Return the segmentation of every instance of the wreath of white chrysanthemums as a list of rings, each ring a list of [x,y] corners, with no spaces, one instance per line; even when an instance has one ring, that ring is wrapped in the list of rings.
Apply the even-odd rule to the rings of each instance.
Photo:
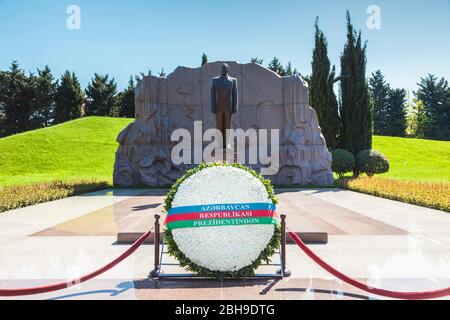
[[[223,278],[252,276],[257,268],[264,262],[270,262],[270,257],[274,255],[280,244],[281,232],[279,224],[256,224],[252,225],[220,226],[166,230],[165,239],[169,254],[177,259],[182,267],[201,276]],[[202,164],[188,171],[180,178],[176,182],[169,191],[165,200],[165,211],[169,212],[171,208],[196,205],[250,203],[277,203],[270,181],[265,179],[252,169],[240,164],[216,163]]]

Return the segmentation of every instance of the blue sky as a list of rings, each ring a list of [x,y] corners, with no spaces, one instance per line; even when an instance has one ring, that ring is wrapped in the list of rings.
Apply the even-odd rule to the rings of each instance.
[[[241,0],[178,0],[153,1],[149,0],[0,0],[0,69],[7,69],[12,60],[18,60],[23,69],[34,70],[48,64],[58,77],[67,69],[76,72],[83,86],[87,85],[94,72],[111,74],[117,81],[120,88],[125,86],[130,75],[151,69],[155,73],[164,68],[166,72],[170,72],[179,65],[196,66],[200,64],[202,52],[206,52],[210,61],[221,60],[235,60],[247,63],[253,55],[263,59],[265,66],[273,56],[278,56],[285,64],[289,61],[304,74],[310,74],[313,43],[313,24],[316,16],[320,16],[320,25],[328,39],[330,60],[339,67],[339,57],[345,41],[345,10],[350,10],[355,27],[362,30],[363,38],[368,40],[368,72],[381,69],[392,86],[415,90],[419,77],[431,73],[450,79],[450,0],[409,1],[405,0]],[[66,10],[71,3],[81,8],[81,30],[69,30],[66,26],[67,15]],[[381,30],[368,30],[366,23],[369,15],[366,11],[369,5],[378,5],[381,11]]]

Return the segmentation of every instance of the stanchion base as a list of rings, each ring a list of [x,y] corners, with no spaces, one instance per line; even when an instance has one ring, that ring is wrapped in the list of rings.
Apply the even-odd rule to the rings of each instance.
[[[160,269],[155,269],[150,272],[150,277],[154,279],[158,279],[160,276]]]
[[[290,277],[291,275],[291,271],[289,269],[285,268],[283,272],[283,274],[281,271],[281,269],[278,269],[276,272],[276,273],[281,275],[282,274],[283,276],[284,277]]]

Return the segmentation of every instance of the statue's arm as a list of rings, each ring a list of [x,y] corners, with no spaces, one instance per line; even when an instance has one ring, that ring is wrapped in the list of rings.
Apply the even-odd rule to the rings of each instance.
[[[215,84],[214,80],[211,80],[211,111],[214,113],[216,113],[216,103],[215,88]]]
[[[238,92],[237,81],[235,78],[233,81],[234,85],[233,86],[233,99],[232,112],[235,113],[238,111]]]

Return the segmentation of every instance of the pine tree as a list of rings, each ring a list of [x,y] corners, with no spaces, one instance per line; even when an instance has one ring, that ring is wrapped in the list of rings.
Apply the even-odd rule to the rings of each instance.
[[[285,69],[285,74],[286,76],[290,76],[294,74],[291,62],[289,61]]]
[[[450,140],[450,127],[449,129],[450,123],[450,87],[448,87],[447,91],[446,100],[446,104],[445,102],[446,107],[445,108],[447,116],[447,124],[446,128],[447,132],[447,138],[446,136],[445,140]]]
[[[278,74],[281,76],[285,76],[286,74],[285,69],[280,61],[277,57],[274,57],[270,63],[268,65],[268,69],[269,69]]]
[[[0,138],[6,136],[5,125],[4,123],[5,121],[4,113],[2,112],[2,108],[0,104]]]
[[[448,83],[444,78],[439,79],[435,76],[430,74],[424,78],[420,78],[420,82],[418,83],[419,89],[415,94],[417,99],[422,100],[425,108],[427,126],[425,127],[424,137],[426,138],[442,140],[450,140],[450,107],[448,101],[449,88]]]
[[[208,64],[208,58],[206,54],[204,53],[203,52],[201,66],[204,66],[207,62]]]
[[[310,91],[310,105],[316,110],[319,122],[328,147],[331,150],[338,148],[338,139],[341,126],[338,111],[338,105],[333,86],[335,82],[335,71],[334,67],[330,71],[330,61],[327,52],[327,42],[323,32],[319,29],[318,22],[316,18],[315,29],[315,47],[313,51],[312,73],[308,80]]]
[[[109,75],[100,75],[95,73],[93,78],[91,82],[88,86],[85,91],[86,97],[86,102],[85,111],[87,116],[113,116],[117,111],[118,106],[117,87],[114,78],[109,79]]]
[[[342,121],[342,129],[340,142],[341,148],[349,151],[355,155],[360,151],[366,149],[371,149],[372,145],[373,104],[370,98],[368,86],[366,79],[366,52],[367,44],[362,44],[361,31],[357,34],[352,26],[349,12],[347,10],[347,40],[341,58],[341,98],[340,113]]]
[[[128,83],[128,87],[122,91],[119,95],[119,116],[122,117],[130,118],[134,118],[135,114],[135,92],[136,86],[132,76],[130,78]]]
[[[378,135],[386,135],[387,126],[389,125],[386,118],[390,88],[389,84],[385,80],[383,75],[380,70],[375,71],[377,72],[372,73],[372,76],[369,80],[369,85],[371,96],[373,100],[374,108],[374,133]]]
[[[392,136],[398,136],[403,137],[406,133],[407,120],[406,118],[407,114],[406,109],[406,91],[403,89],[390,89],[388,93],[386,115],[385,119],[386,121],[385,135]]]
[[[57,88],[55,96],[55,107],[54,118],[55,123],[61,123],[81,117],[84,98],[83,92],[77,78],[74,73],[69,73],[71,72],[67,71],[62,75],[59,86]]]
[[[2,89],[0,92],[0,104],[2,105],[3,121],[3,129],[4,135],[9,135],[26,131],[30,129],[30,120],[33,110],[33,95],[31,83],[32,75],[28,77],[26,76],[24,71],[18,65],[17,61],[13,61],[9,71],[3,73],[2,78]]]
[[[412,106],[412,112],[409,117],[408,122],[408,133],[412,136],[418,138],[424,138],[427,125],[427,120],[426,113],[423,101],[416,99],[414,99]]]
[[[149,68],[147,72],[147,73],[142,72],[141,71],[139,75],[135,75],[135,77],[134,77],[136,82],[138,82],[142,80],[145,76],[151,76],[152,74],[152,72]]]
[[[5,126],[5,110],[3,102],[1,98],[6,86],[6,72],[0,70],[0,137],[2,137],[6,135]]]
[[[50,68],[47,66],[42,70],[38,70],[38,75],[34,79],[34,97],[35,95],[34,103],[35,105],[33,115],[31,120],[35,128],[40,128],[45,127],[51,125],[53,121],[55,102],[55,97],[57,85],[51,72]]]
[[[167,74],[166,73],[163,67],[161,71],[161,72],[158,73],[159,77],[162,78],[166,77]]]
[[[256,57],[252,57],[251,59],[251,63],[253,63],[261,65],[263,64],[263,59],[260,59]]]
[[[6,124],[5,112],[4,95],[5,90],[6,92],[7,84],[7,72],[3,71],[0,70],[0,137],[3,137],[7,135]]]

